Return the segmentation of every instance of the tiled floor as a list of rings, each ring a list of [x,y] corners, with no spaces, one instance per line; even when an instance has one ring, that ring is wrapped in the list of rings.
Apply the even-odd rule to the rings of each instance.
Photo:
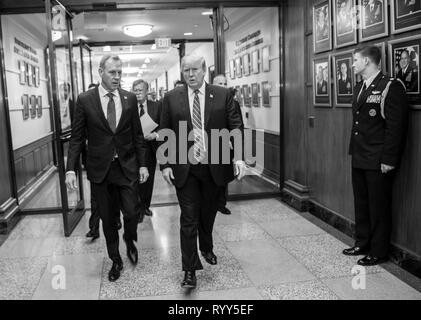
[[[125,256],[125,245],[120,241],[120,251],[123,257],[124,267],[120,280],[112,284],[106,277],[112,263],[107,257],[105,243],[103,235],[93,243],[86,237],[89,213],[85,215],[70,238],[63,238],[61,215],[27,216],[21,220],[13,231],[0,247],[0,299],[201,299],[205,300],[246,299],[413,299],[421,300],[421,293],[380,266],[365,269],[366,275],[359,274],[357,278],[351,273],[359,257],[346,257],[341,254],[342,249],[348,245],[342,242],[305,218],[306,214],[299,214],[275,199],[231,202],[227,206],[233,211],[231,216],[218,214],[215,225],[214,240],[215,253],[218,257],[218,265],[212,266],[203,261],[204,270],[197,272],[198,288],[188,294],[179,286],[182,278],[179,238],[179,206],[156,207],[152,218],[146,217],[144,223],[139,225],[139,264],[134,268]],[[366,289],[353,289],[355,282]]]

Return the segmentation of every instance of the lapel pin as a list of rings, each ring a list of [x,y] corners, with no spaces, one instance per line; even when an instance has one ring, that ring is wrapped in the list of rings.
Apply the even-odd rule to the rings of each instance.
[[[124,99],[127,100],[127,96],[124,96]]]
[[[210,98],[213,98],[213,94],[210,94]]]

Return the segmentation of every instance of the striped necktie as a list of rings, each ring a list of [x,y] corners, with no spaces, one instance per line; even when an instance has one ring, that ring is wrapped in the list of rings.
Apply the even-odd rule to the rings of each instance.
[[[199,90],[196,89],[194,92],[193,113],[192,121],[194,133],[194,138],[195,140],[193,148],[194,152],[194,156],[195,160],[199,162],[203,160],[204,158],[204,151],[205,151],[203,143],[202,127],[201,114],[200,104],[199,95],[198,97]]]

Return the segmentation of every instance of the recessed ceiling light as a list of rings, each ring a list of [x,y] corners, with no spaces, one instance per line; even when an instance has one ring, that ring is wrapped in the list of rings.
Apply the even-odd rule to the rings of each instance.
[[[137,67],[123,67],[123,72],[126,73],[135,73],[139,71],[139,68]]]
[[[155,43],[151,46],[151,50],[156,50],[156,44]]]
[[[200,25],[197,24],[195,24],[194,27],[196,28]]]
[[[203,15],[211,15],[214,13],[211,11],[206,11],[201,13]]]
[[[150,63],[151,61],[149,57],[147,57],[144,62],[145,63]]]
[[[184,33],[185,36],[189,36],[193,34],[194,33],[188,32]]]
[[[107,45],[108,46],[104,46],[103,49],[104,52],[110,52],[111,51],[111,47]]]
[[[135,25],[128,25],[123,27],[123,33],[129,36],[134,37],[142,37],[147,35],[151,33],[152,31],[153,26],[151,25],[141,24],[137,24]]]
[[[145,64],[142,64],[141,68],[146,69],[147,67],[148,66],[144,63]]]

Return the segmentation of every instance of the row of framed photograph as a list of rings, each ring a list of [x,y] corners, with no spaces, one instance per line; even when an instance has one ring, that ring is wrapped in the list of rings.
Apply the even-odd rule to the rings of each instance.
[[[332,49],[332,15],[333,17],[333,43],[335,48],[340,48],[357,43],[357,29],[360,43],[389,35],[388,10],[388,2],[390,2],[391,20],[391,33],[395,34],[421,28],[421,0],[322,0],[315,3],[313,7],[313,45],[315,53],[327,51]]]
[[[23,109],[22,110],[23,120],[26,120],[30,118],[32,119],[38,117],[39,119],[42,115],[42,96],[37,96],[33,95],[23,94],[21,98],[22,104]]]
[[[270,107],[270,91],[271,87],[269,81],[264,81],[260,83],[262,84],[257,83],[253,83],[249,85],[247,84],[240,86],[239,85],[235,86],[236,99],[240,104],[241,107],[260,107],[259,98],[260,96],[262,99],[261,105],[265,107]]]
[[[327,54],[313,58],[313,101],[315,106],[328,107],[332,107],[331,78],[331,60],[333,65],[334,102],[337,107],[351,107],[354,92],[353,92],[355,84],[362,79],[355,75],[352,68],[353,58],[353,49],[348,51],[338,52],[333,55]],[[421,40],[421,35],[388,41],[388,53],[386,58],[386,45],[384,42],[375,44],[381,48],[382,54],[382,71],[386,74],[386,61],[389,61],[389,70],[388,74],[401,80],[405,84],[408,102],[417,109],[421,107],[420,65],[419,63]]]
[[[23,60],[18,60],[19,78],[19,83],[22,85],[26,85],[35,87],[39,87],[40,85],[40,71],[39,67],[31,64]]]
[[[231,79],[240,78],[243,76],[248,76],[251,74],[258,74],[260,71],[265,72],[270,72],[269,52],[270,46],[264,46],[261,50],[261,55],[259,49],[254,50],[250,53],[245,53],[243,56],[232,59],[229,60],[229,73]]]

